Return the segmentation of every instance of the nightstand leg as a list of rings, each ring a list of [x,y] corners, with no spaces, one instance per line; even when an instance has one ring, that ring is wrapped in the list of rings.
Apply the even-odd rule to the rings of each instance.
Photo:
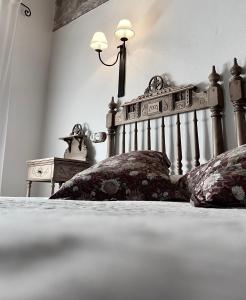
[[[31,193],[31,191],[32,181],[27,181],[27,190],[26,197],[30,197]]]
[[[55,189],[55,183],[53,182],[51,182],[51,197],[54,193]]]

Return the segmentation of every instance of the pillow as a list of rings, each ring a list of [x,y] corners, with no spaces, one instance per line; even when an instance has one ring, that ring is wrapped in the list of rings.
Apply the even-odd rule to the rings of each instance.
[[[170,162],[166,156],[159,152],[155,151],[135,151],[129,153],[123,154],[109,158],[91,167],[76,175],[70,180],[63,184],[59,191],[54,194],[51,199],[63,198],[78,200],[151,200],[185,200],[184,196],[177,190],[171,182],[169,176],[169,172]]]
[[[185,175],[179,182],[180,188],[184,188],[189,194],[191,202],[194,206],[201,207],[246,207],[246,145],[244,145],[224,153],[211,160],[207,163],[194,169]]]

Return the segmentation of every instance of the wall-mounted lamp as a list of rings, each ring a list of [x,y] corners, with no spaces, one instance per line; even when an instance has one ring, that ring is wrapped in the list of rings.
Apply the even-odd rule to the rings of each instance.
[[[123,43],[117,47],[119,50],[115,63],[109,64],[104,63],[101,57],[101,52],[106,49],[108,48],[108,43],[105,34],[102,32],[96,32],[93,37],[91,41],[90,47],[96,51],[98,52],[99,60],[106,66],[114,66],[118,61],[120,58],[119,65],[119,74],[118,93],[118,97],[123,97],[125,94],[125,86],[126,64],[126,43],[130,38],[134,37],[135,34],[132,28],[132,25],[130,21],[126,19],[122,19],[119,23],[115,32],[115,36],[120,39]]]

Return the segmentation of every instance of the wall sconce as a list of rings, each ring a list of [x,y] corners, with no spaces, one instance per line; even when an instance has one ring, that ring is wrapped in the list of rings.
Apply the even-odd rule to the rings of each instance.
[[[118,97],[123,97],[125,94],[125,87],[126,65],[126,43],[130,38],[134,37],[135,34],[132,28],[132,25],[130,21],[126,19],[122,19],[119,23],[115,32],[115,36],[120,39],[123,43],[117,47],[119,50],[117,57],[115,62],[111,64],[107,64],[103,62],[101,55],[102,51],[108,48],[108,43],[105,34],[102,32],[96,32],[93,37],[91,41],[90,47],[96,51],[97,53],[98,51],[99,60],[106,66],[114,66],[118,61],[119,59],[119,72],[118,93]]]

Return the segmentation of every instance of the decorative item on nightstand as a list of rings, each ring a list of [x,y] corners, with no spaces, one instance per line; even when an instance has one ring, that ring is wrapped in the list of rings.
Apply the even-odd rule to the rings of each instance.
[[[66,150],[64,154],[64,158],[67,159],[74,159],[83,161],[87,161],[87,157],[88,151],[86,141],[87,138],[90,138],[86,135],[90,133],[89,132],[88,125],[86,124],[80,125],[82,124],[75,124],[70,135],[66,137],[62,137],[58,139],[65,141],[68,145],[68,147]]]
[[[32,182],[46,182],[51,183],[51,195],[55,194],[54,193],[56,183],[59,183],[59,187],[65,182],[70,179],[76,174],[90,167],[93,164],[87,160],[87,156],[88,152],[87,147],[87,136],[89,136],[90,132],[87,124],[76,124],[73,128],[71,133],[68,137],[59,138],[64,141],[69,145],[64,154],[64,158],[60,158],[54,157],[27,161],[27,167],[28,171],[27,178],[27,197],[30,197],[31,191]]]

